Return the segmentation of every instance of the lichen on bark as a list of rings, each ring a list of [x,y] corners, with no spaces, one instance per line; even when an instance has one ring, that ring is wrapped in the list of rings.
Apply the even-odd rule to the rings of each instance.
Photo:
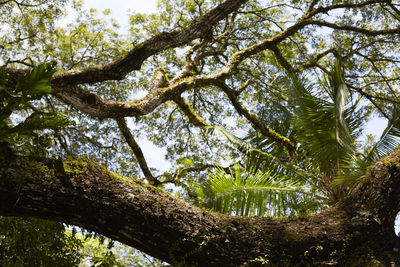
[[[229,216],[210,212],[193,206],[149,185],[119,177],[87,158],[69,159],[62,166],[69,166],[61,173],[52,159],[16,157],[10,164],[1,164],[0,173],[0,214],[16,216],[35,216],[75,224],[100,233],[140,249],[156,257],[174,264],[213,266],[219,265],[236,266],[240,263],[255,266],[266,261],[274,265],[309,264],[313,265],[346,264],[399,264],[399,239],[393,233],[394,220],[399,206],[400,171],[398,166],[400,161],[400,150],[378,162],[371,167],[366,179],[346,200],[324,211],[299,217],[277,218],[243,217]],[[65,183],[60,181],[61,175],[69,182]]]

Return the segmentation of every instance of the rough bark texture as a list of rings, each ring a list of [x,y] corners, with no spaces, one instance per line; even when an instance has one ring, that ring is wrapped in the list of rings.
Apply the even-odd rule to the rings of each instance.
[[[299,217],[277,219],[232,217],[214,213],[192,206],[153,187],[110,172],[105,168],[87,159],[69,159],[64,161],[51,159],[19,157],[13,154],[6,143],[0,153],[0,215],[11,216],[35,216],[77,225],[98,232],[132,246],[177,266],[221,266],[260,265],[264,263],[283,266],[309,265],[370,266],[400,265],[399,253],[400,243],[393,230],[394,219],[400,208],[400,150],[372,166],[360,185],[342,202],[322,212]],[[317,66],[319,61],[331,53],[338,57],[349,57],[356,49],[343,56],[333,47],[314,55],[309,61],[296,63],[286,57],[281,48],[285,41],[311,26],[327,27],[336,31],[357,33],[364,37],[387,36],[399,36],[400,28],[376,29],[334,23],[320,19],[330,12],[342,12],[368,6],[387,6],[399,13],[396,6],[385,0],[370,0],[357,3],[343,3],[317,6],[318,1],[309,1],[308,7],[299,19],[274,35],[243,48],[226,58],[225,65],[211,74],[196,75],[196,64],[207,57],[198,51],[215,25],[243,6],[246,0],[226,0],[196,19],[180,30],[156,35],[136,46],[125,55],[105,64],[54,73],[51,83],[53,95],[70,106],[96,118],[113,118],[118,120],[121,132],[134,152],[146,177],[154,184],[160,183],[151,174],[140,148],[130,132],[123,118],[129,116],[138,118],[152,112],[162,104],[171,101],[175,102],[191,124],[201,127],[208,125],[183,98],[182,93],[213,85],[226,93],[237,113],[243,116],[266,137],[284,146],[292,157],[296,157],[296,145],[286,138],[272,131],[262,119],[249,111],[241,104],[240,93],[246,86],[238,90],[228,87],[226,81],[239,72],[239,64],[263,51],[271,51],[280,64],[289,72],[297,72]],[[86,89],[85,84],[124,79],[127,74],[139,69],[146,59],[165,50],[183,45],[192,45],[193,52],[199,52],[192,60],[190,54],[186,57],[187,68],[168,82],[161,71],[156,72],[149,93],[145,96],[132,102],[124,102],[109,100]],[[12,91],[25,70],[5,68],[5,72],[10,76],[4,86]],[[383,97],[370,95],[356,87],[357,92],[366,97],[387,117],[374,101]],[[189,44],[196,39],[203,40],[195,44]]]
[[[322,212],[300,217],[285,218],[233,217],[210,212],[193,206],[153,187],[110,172],[104,167],[84,158],[60,160],[18,157],[0,162],[0,215],[11,216],[34,216],[77,225],[103,234],[177,266],[219,266],[261,265],[262,261],[281,266],[292,266],[298,264],[324,265],[387,266],[391,264],[400,264],[399,252],[400,244],[393,230],[395,216],[400,207],[400,150],[373,165],[362,183],[349,198],[335,206]]]

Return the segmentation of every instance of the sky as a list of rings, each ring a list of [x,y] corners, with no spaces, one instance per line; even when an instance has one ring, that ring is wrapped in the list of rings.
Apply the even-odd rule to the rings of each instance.
[[[116,19],[117,19],[120,24],[122,29],[126,28],[128,24],[129,20],[128,15],[128,11],[133,11],[137,13],[151,13],[156,11],[157,0],[84,0],[84,6],[88,9],[93,8],[97,9],[100,13],[106,9],[111,9],[111,16]]]
[[[119,19],[126,15],[126,10],[131,9],[132,11],[148,13],[155,11],[156,9],[157,0],[111,0],[113,1],[107,0],[85,0],[84,3],[86,7],[95,8],[101,11],[105,9],[111,9],[115,17]]]

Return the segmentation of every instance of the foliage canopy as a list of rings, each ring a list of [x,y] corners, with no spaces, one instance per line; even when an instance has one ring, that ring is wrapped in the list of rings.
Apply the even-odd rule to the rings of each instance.
[[[157,14],[129,13],[129,33],[121,34],[117,23],[106,9],[100,19],[95,10],[83,10],[81,1],[27,0],[0,2],[0,141],[5,148],[12,147],[12,154],[3,153],[3,159],[16,155],[50,157],[64,159],[72,155],[87,155],[100,161],[113,171],[175,194],[188,202],[224,213],[245,216],[253,215],[274,217],[312,213],[331,207],[348,197],[361,183],[368,166],[395,149],[400,141],[399,102],[399,49],[398,42],[400,15],[399,4],[388,1],[329,1],[188,0],[159,0]],[[143,143],[149,142],[163,151],[171,167],[167,171],[151,161],[151,155],[142,152]],[[366,124],[374,115],[386,119],[388,124],[380,138],[362,135]],[[76,19],[65,25],[58,22],[67,15],[66,10],[76,12]],[[77,249],[79,241],[74,240],[66,245]]]

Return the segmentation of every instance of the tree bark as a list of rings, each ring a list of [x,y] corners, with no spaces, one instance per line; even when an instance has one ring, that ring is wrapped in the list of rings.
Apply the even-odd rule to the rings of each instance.
[[[60,160],[17,156],[12,159],[2,160],[0,164],[0,216],[30,216],[44,218],[84,227],[136,248],[176,266],[232,266],[269,264],[283,266],[305,265],[322,266],[326,265],[385,266],[400,264],[399,251],[400,243],[393,230],[395,217],[400,208],[400,150],[372,165],[363,181],[348,198],[334,206],[318,213],[287,218],[243,217],[228,216],[208,211],[191,205],[147,184],[113,173],[91,160],[83,158]]]

